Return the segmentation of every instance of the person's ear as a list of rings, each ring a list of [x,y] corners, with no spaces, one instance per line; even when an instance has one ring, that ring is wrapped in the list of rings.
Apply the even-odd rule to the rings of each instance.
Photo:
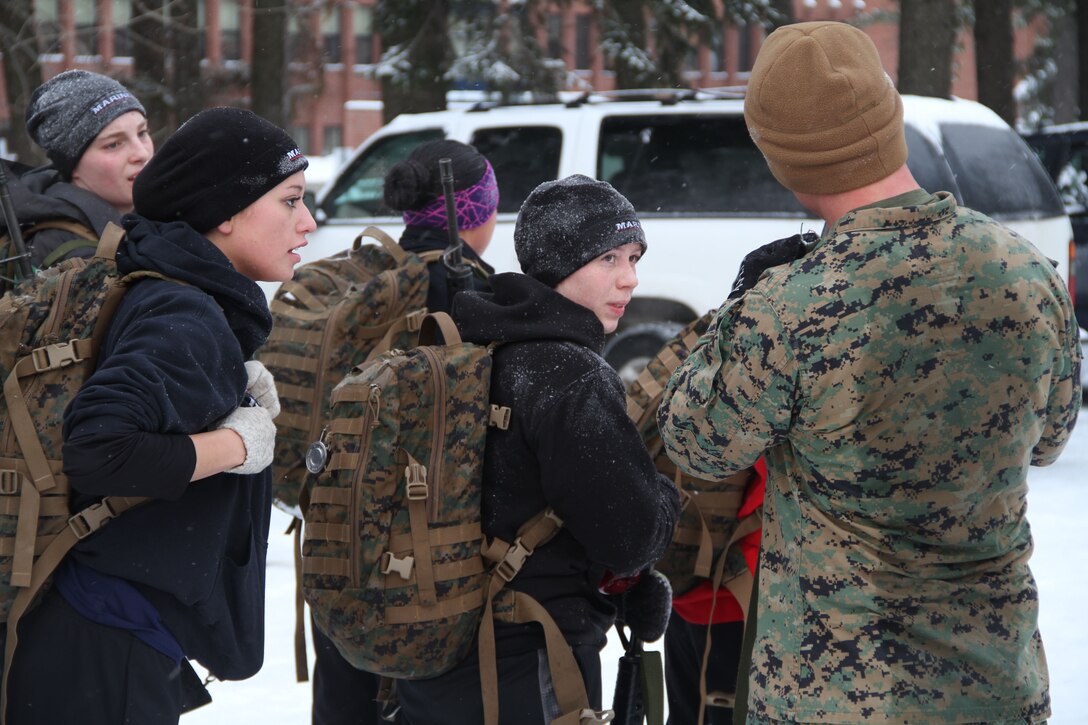
[[[220,233],[224,235],[228,235],[232,233],[234,217],[233,216],[228,219],[222,222],[216,226],[216,230]]]

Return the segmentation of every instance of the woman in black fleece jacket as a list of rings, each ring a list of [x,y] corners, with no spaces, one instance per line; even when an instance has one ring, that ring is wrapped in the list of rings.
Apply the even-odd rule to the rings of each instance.
[[[484,468],[483,528],[486,535],[513,542],[517,528],[548,505],[565,522],[556,537],[535,551],[508,587],[530,594],[545,607],[561,629],[580,666],[592,706],[600,710],[602,693],[599,655],[617,613],[611,601],[598,590],[603,573],[632,574],[652,566],[673,536],[680,501],[673,483],[657,473],[635,427],[627,417],[624,390],[618,376],[599,355],[606,333],[614,331],[637,282],[635,267],[645,248],[645,239],[632,206],[607,183],[577,176],[541,185],[526,199],[516,224],[515,245],[524,274],[502,274],[491,277],[493,293],[461,293],[455,297],[453,315],[465,340],[485,344],[496,340],[490,402],[513,409],[508,430],[488,429]],[[502,723],[548,723],[557,715],[540,629],[535,625],[508,625],[496,624],[500,713]],[[397,682],[402,721],[414,725],[483,723],[478,661],[474,655],[449,673],[429,680]]]
[[[8,723],[177,723],[183,711],[209,700],[188,660],[198,661],[219,679],[241,679],[255,674],[263,662],[264,572],[270,512],[270,465],[278,401],[270,374],[250,358],[267,337],[272,323],[258,280],[290,279],[306,234],[316,225],[301,201],[307,162],[287,133],[248,111],[218,107],[198,114],[174,134],[134,182],[135,214],[124,217],[127,234],[116,255],[121,274],[149,270],[171,278],[138,280],[123,299],[105,337],[96,369],[65,412],[64,470],[74,491],[72,508],[77,511],[105,495],[146,496],[156,500],[129,511],[77,545],[62,564],[45,599],[22,620],[9,685]]]

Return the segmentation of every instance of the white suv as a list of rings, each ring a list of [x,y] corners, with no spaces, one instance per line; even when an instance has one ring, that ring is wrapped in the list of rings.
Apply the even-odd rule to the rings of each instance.
[[[518,271],[511,233],[521,201],[541,182],[579,173],[607,181],[632,201],[643,222],[650,248],[639,268],[640,284],[619,329],[607,343],[604,356],[627,376],[684,323],[723,303],[744,254],[767,241],[822,228],[772,176],[747,132],[742,114],[743,94],[679,91],[643,93],[640,100],[621,100],[601,95],[586,95],[566,103],[512,106],[484,105],[458,110],[399,116],[363,143],[316,198],[319,227],[303,250],[304,262],[344,250],[365,224],[377,224],[396,237],[403,222],[383,205],[383,178],[386,170],[420,143],[445,136],[472,144],[492,162],[500,189],[498,226],[485,258],[499,271]],[[1035,243],[1068,279],[1071,227],[1055,188],[1034,154],[1008,125],[984,106],[970,101],[904,96],[910,169],[924,189],[952,191],[960,202],[1004,222]]]

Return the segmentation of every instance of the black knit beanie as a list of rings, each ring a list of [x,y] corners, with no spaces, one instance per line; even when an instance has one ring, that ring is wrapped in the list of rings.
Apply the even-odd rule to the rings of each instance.
[[[183,220],[202,234],[209,231],[247,207],[288,177],[307,168],[308,162],[292,139],[285,131],[251,111],[228,107],[218,107],[198,112],[168,138],[136,178],[133,189],[135,212],[148,219],[165,222]]]
[[[604,252],[625,244],[635,242],[646,248],[646,239],[633,205],[608,183],[576,174],[566,178],[541,184],[532,191],[521,207],[514,230],[515,251],[523,272],[552,287]]]
[[[126,88],[113,78],[84,70],[69,70],[55,76],[38,87],[32,95],[26,109],[25,120],[28,134],[43,149],[50,160],[64,178],[70,179],[72,172],[87,148],[104,128],[124,113],[136,111],[146,115],[144,107]]]

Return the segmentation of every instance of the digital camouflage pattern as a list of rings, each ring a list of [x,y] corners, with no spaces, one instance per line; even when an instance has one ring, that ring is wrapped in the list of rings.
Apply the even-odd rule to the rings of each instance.
[[[269,338],[257,355],[274,376],[281,402],[273,464],[273,493],[277,503],[294,513],[307,475],[304,459],[308,446],[319,437],[323,421],[327,421],[331,391],[355,365],[363,362],[375,349],[404,348],[413,340],[425,310],[429,279],[425,262],[416,255],[405,251],[382,231],[370,226],[356,239],[351,250],[298,267],[292,280],[281,285],[270,304],[274,323]],[[360,243],[365,236],[379,241],[381,245]],[[390,338],[383,338],[393,325],[399,325]]]
[[[1050,710],[1047,669],[1037,624],[1037,590],[1027,562],[1033,545],[1025,512],[1027,466],[1052,464],[1069,438],[1080,402],[1077,330],[1065,284],[1034,246],[981,214],[957,206],[950,194],[918,195],[916,206],[858,209],[841,218],[802,260],[770,270],[748,294],[723,306],[712,328],[670,381],[659,415],[664,445],[683,469],[702,476],[725,476],[752,464],[765,450],[769,473],[763,534],[757,631],[751,670],[749,706],[753,721],[951,723],[1046,719]]]
[[[22,554],[15,562],[16,540],[22,552],[34,552],[33,560],[69,521],[68,482],[61,469],[63,411],[93,370],[89,343],[108,291],[119,284],[116,266],[112,257],[68,260],[20,282],[0,299],[0,378],[5,382],[5,394],[0,400],[0,622],[5,622],[18,590],[28,585],[30,559]],[[25,400],[50,475],[35,480],[12,423],[12,394]],[[32,355],[33,365],[29,360],[16,369],[16,364]]]
[[[485,435],[488,426],[491,358],[488,348],[472,344],[429,345],[382,354],[349,374],[334,390],[328,435],[329,464],[315,480],[305,518],[303,542],[303,590],[318,624],[352,665],[385,676],[401,678],[433,677],[453,668],[474,646],[488,580],[481,552],[480,502]]]
[[[658,470],[674,480],[681,493],[684,503],[673,540],[654,568],[667,576],[675,596],[684,594],[712,575],[714,564],[724,552],[723,581],[750,573],[743,555],[737,547],[727,547],[739,524],[737,516],[754,470],[748,468],[721,479],[708,480],[679,471],[666,453],[659,433],[656,414],[667,381],[714,319],[714,310],[690,323],[675,336],[650,360],[638,377],[627,385],[626,392],[628,415],[636,425]]]

